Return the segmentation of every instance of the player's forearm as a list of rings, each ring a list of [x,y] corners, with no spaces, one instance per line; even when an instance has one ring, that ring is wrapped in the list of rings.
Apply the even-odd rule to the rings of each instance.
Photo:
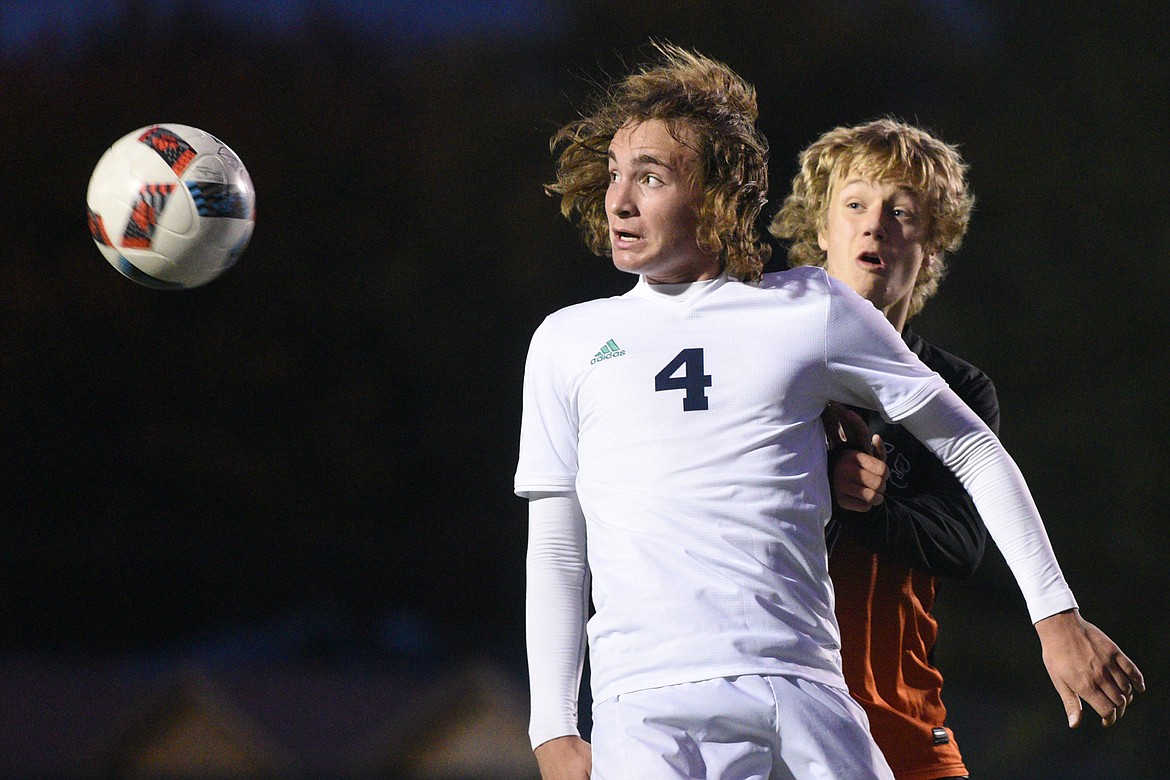
[[[902,423],[907,429],[935,453],[955,474],[972,497],[987,528],[1011,569],[1024,596],[1033,622],[1077,605],[1063,577],[1042,522],[1023,477],[992,431],[947,388]]]
[[[585,559],[585,523],[575,493],[537,495],[529,500],[529,544],[527,560],[526,625],[531,698],[530,736],[534,747],[557,737],[577,734],[577,701],[584,656],[584,631],[588,601],[588,571]]]

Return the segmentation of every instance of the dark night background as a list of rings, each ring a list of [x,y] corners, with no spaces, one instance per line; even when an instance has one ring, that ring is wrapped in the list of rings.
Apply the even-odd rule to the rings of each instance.
[[[913,324],[922,335],[982,366],[997,384],[1003,413],[1002,438],[1026,475],[1084,615],[1111,635],[1144,670],[1150,687],[1116,728],[1067,729],[1019,593],[996,550],[973,580],[946,586],[937,609],[950,718],[973,774],[983,778],[1156,778],[1167,766],[1166,629],[1166,411],[1170,212],[1168,4],[969,0],[803,0],[781,3],[546,0],[256,3],[0,2],[0,178],[5,204],[0,219],[0,652],[95,659],[186,652],[238,653],[263,626],[324,625],[321,654],[393,654],[433,665],[484,655],[523,675],[524,502],[511,494],[527,338],[545,314],[570,302],[622,292],[634,281],[588,253],[539,186],[553,175],[546,139],[581,103],[592,81],[642,59],[653,36],[723,59],[757,87],[772,154],[771,211],[785,196],[799,150],[825,130],[890,114],[923,124],[963,148],[978,201],[971,229],[940,295]],[[151,291],[122,278],[99,256],[86,230],[84,193],[93,164],[115,138],[154,121],[187,123],[221,136],[244,160],[257,187],[258,217],[252,244],[237,267],[207,287],[180,293]]]

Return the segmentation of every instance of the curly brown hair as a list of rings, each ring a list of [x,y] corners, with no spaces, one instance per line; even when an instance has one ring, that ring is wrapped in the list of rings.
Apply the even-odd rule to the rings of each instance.
[[[755,89],[722,63],[671,44],[652,43],[659,57],[595,96],[590,111],[559,129],[550,140],[550,149],[556,156],[556,181],[545,186],[546,193],[561,196],[560,211],[568,219],[578,218],[584,241],[593,253],[605,256],[612,254],[604,199],[609,182],[608,149],[616,131],[629,124],[661,119],[676,140],[695,150],[698,166],[696,187],[699,192],[697,243],[702,251],[719,257],[720,267],[743,281],[758,281],[772,248],[761,240],[756,222],[766,201],[768,144],[755,125],[758,116]]]
[[[800,170],[794,178],[791,191],[770,223],[769,232],[779,239],[790,241],[788,256],[790,265],[825,265],[826,255],[817,242],[825,227],[833,185],[852,170],[878,181],[902,185],[921,195],[929,219],[924,244],[925,253],[935,255],[934,262],[922,268],[913,291],[907,316],[915,316],[935,293],[946,272],[945,252],[955,252],[960,246],[969,222],[975,198],[968,192],[966,174],[968,167],[955,146],[945,143],[927,131],[888,117],[852,127],[839,127],[824,134],[799,155]]]

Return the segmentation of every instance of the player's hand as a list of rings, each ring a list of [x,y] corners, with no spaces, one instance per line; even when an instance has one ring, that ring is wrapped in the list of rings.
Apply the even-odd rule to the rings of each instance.
[[[854,450],[843,450],[836,458],[831,476],[831,486],[834,501],[843,509],[856,512],[865,512],[883,503],[885,487],[889,472],[887,464],[883,459]],[[881,438],[875,437],[879,447]]]
[[[862,417],[851,409],[837,402],[829,402],[821,417],[830,449],[850,448],[884,460],[885,452],[879,436],[870,434],[868,426]]]
[[[1035,624],[1042,646],[1043,659],[1053,684],[1063,701],[1070,728],[1075,728],[1080,724],[1082,716],[1081,698],[1085,700],[1100,716],[1104,727],[1108,727],[1121,718],[1136,693],[1145,691],[1144,679],[1140,671],[1110,638],[1094,625],[1081,618],[1078,610],[1074,609],[1045,618]]]
[[[549,740],[536,747],[534,752],[539,766],[542,780],[585,780],[591,776],[591,745],[573,734]]]
[[[871,435],[866,423],[857,413],[837,403],[830,403],[822,418],[830,444],[839,451],[835,454],[830,480],[834,499],[839,506],[850,511],[865,512],[883,502],[885,486],[889,475],[884,444],[879,435]]]

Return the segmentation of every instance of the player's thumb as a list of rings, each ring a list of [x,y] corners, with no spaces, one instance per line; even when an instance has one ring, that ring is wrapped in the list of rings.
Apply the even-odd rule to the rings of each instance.
[[[872,437],[872,455],[884,461],[886,460],[886,447],[880,435],[874,434]]]
[[[1070,688],[1066,685],[1061,684],[1056,687],[1062,699],[1068,720],[1069,727],[1075,729],[1080,725],[1082,718],[1082,707],[1080,697]]]

